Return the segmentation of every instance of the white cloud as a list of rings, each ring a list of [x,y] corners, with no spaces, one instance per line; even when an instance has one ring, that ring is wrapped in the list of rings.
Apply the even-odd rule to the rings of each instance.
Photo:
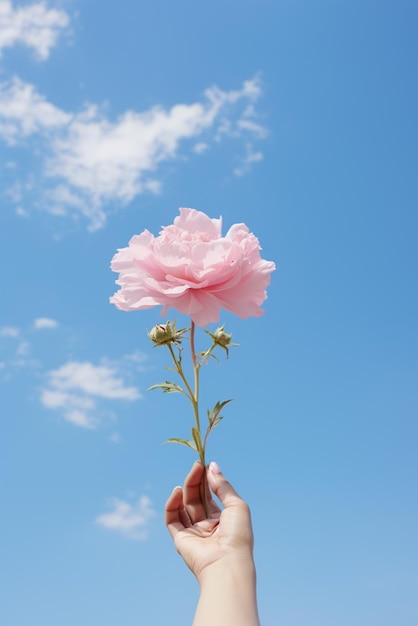
[[[41,60],[47,59],[51,49],[56,43],[60,34],[69,25],[69,17],[66,11],[48,8],[46,2],[40,2],[15,8],[10,0],[0,0],[0,55],[2,49],[19,44],[23,44],[33,49]]]
[[[38,359],[31,357],[31,343],[25,339],[24,334],[20,328],[13,326],[4,326],[0,328],[0,338],[3,338],[15,340],[12,344],[8,346],[3,342],[1,348],[5,350],[8,354],[6,357],[5,366],[3,369],[7,368],[8,374],[7,378],[9,381],[15,371],[25,369],[39,369],[41,365]]]
[[[148,359],[148,355],[145,353],[137,350],[129,354],[123,355],[123,360],[129,364],[137,371],[143,372],[146,368],[145,365]]]
[[[49,380],[51,385],[57,389],[66,390],[77,390],[97,397],[109,399],[116,399],[135,400],[139,398],[139,391],[134,387],[125,387],[122,379],[118,377],[115,369],[104,365],[96,366],[89,362],[76,362],[70,361],[56,370],[49,372]]]
[[[39,94],[34,86],[24,82],[17,77],[13,77],[10,81],[0,84],[0,134],[8,144],[14,145],[18,140],[34,134],[47,134],[69,123],[72,116],[56,107]]]
[[[137,387],[127,386],[121,376],[115,363],[110,364],[103,362],[99,365],[95,365],[89,362],[83,362],[69,361],[60,367],[47,373],[47,384],[41,392],[41,403],[48,408],[60,411],[65,419],[78,426],[93,429],[99,425],[100,420],[99,416],[101,412],[97,401],[104,400],[118,400],[135,401],[141,397]]]
[[[121,438],[121,437],[120,433],[116,432],[113,432],[109,438],[109,439],[111,442],[116,444],[120,442]]]
[[[104,226],[110,203],[127,204],[141,193],[161,193],[161,184],[157,172],[163,162],[182,157],[181,148],[189,147],[191,153],[199,153],[208,148],[211,139],[218,142],[227,137],[259,139],[267,133],[256,121],[255,105],[262,92],[258,77],[244,82],[241,89],[225,91],[215,87],[205,90],[202,101],[189,104],[179,103],[168,109],[158,105],[144,112],[127,111],[111,122],[97,105],[91,105],[79,114],[72,114],[57,108],[37,92],[36,88],[15,77],[11,82],[0,86],[0,134],[11,146],[33,134],[47,141],[43,168],[44,184],[49,181],[47,210],[57,215],[82,215],[88,219],[90,231]],[[251,164],[247,161],[247,172]]]
[[[16,355],[22,357],[24,357],[28,355],[30,351],[30,346],[29,342],[25,341],[21,341],[18,346],[16,351]]]
[[[3,195],[6,197],[10,198],[15,204],[20,203],[23,198],[23,194],[22,185],[20,182],[17,182],[11,186],[4,191]],[[0,127],[1,129],[1,125],[0,123]],[[1,136],[1,131],[0,134]]]
[[[245,118],[238,120],[237,125],[239,129],[249,131],[254,134],[254,136],[260,139],[266,137],[267,133],[265,128],[259,124],[249,119]]]
[[[5,337],[16,338],[18,337],[20,333],[20,329],[16,327],[9,326],[5,326],[1,328],[0,329],[0,337]]]
[[[92,398],[80,396],[75,393],[70,393],[52,389],[43,389],[41,397],[41,401],[44,406],[51,409],[62,409],[66,420],[78,426],[90,429],[95,429],[98,425],[99,421],[94,412],[96,406],[95,402]]]
[[[29,213],[24,209],[22,207],[18,206],[15,211],[17,216],[21,217],[22,218],[27,218],[29,217]]]
[[[196,154],[200,154],[206,151],[209,147],[207,143],[203,142],[198,142],[198,143],[194,145],[193,150]]]
[[[239,177],[245,175],[250,169],[253,163],[261,161],[264,157],[262,151],[254,151],[251,144],[247,144],[245,157],[242,160],[240,165],[234,169],[234,174]]]
[[[150,521],[156,514],[151,502],[147,496],[142,496],[136,503],[132,504],[126,501],[117,499],[112,500],[113,509],[111,512],[100,515],[95,520],[97,524],[109,530],[119,533],[128,538],[136,540],[144,540],[147,536],[148,525]]]
[[[59,325],[57,321],[53,319],[49,318],[38,318],[34,320],[34,327],[36,330],[43,329],[54,329],[58,327]]]

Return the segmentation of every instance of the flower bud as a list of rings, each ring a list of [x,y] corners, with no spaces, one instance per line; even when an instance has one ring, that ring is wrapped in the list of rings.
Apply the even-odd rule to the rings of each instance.
[[[224,325],[215,330],[213,334],[208,331],[206,331],[212,339],[214,347],[218,346],[225,350],[227,354],[227,358],[229,356],[229,352],[228,347],[235,346],[239,345],[231,342],[232,338],[232,334],[226,333],[224,329]]]
[[[156,324],[151,330],[148,335],[154,346],[160,346],[170,344],[170,343],[179,344],[184,333],[188,331],[188,328],[177,330],[175,321],[171,324],[169,320],[166,324]]]
[[[229,345],[231,344],[232,336],[232,334],[229,334],[224,331],[224,326],[223,326],[216,329],[212,336],[213,340],[215,344],[221,346],[219,347],[225,348]]]

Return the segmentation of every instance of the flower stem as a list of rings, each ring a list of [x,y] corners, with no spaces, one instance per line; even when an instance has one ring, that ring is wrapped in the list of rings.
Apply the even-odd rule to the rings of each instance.
[[[195,421],[195,428],[197,433],[198,445],[198,453],[204,469],[200,486],[200,493],[201,501],[204,507],[206,519],[209,517],[208,505],[209,495],[209,489],[206,474],[205,447],[206,440],[203,444],[202,441],[199,414],[199,408],[198,404],[199,400],[199,384],[200,364],[197,363],[194,338],[195,338],[195,323],[191,319],[190,342],[191,355],[194,373],[194,384],[193,405]]]
[[[207,434],[202,442],[202,438],[199,413],[199,379],[200,369],[203,359],[201,358],[198,363],[195,348],[195,324],[191,320],[190,337],[190,347],[194,378],[194,391],[189,383],[183,369],[181,361],[181,355],[177,358],[171,343],[167,343],[177,373],[182,379],[187,390],[187,394],[192,404],[194,416],[194,428],[192,428],[192,439],[195,445],[199,460],[206,469],[205,451]],[[200,486],[200,493],[201,501],[204,507],[206,517],[209,518],[208,504],[210,497],[208,484],[205,469]],[[203,355],[206,357],[212,352],[214,345]]]
[[[172,344],[167,344],[178,374],[179,374],[183,381],[186,387],[190,397],[191,402],[193,403],[194,397],[193,391],[192,390],[183,371],[180,360],[176,358],[174,351],[171,345]]]

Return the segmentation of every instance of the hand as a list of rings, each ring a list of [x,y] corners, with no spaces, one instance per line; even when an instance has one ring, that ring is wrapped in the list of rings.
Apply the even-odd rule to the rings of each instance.
[[[201,497],[200,483],[205,470],[200,462],[196,462],[185,480],[184,488],[176,487],[167,501],[165,511],[166,524],[175,544],[176,549],[200,582],[207,572],[215,564],[230,562],[252,563],[253,535],[249,508],[224,477],[216,463],[212,462],[207,469],[208,484],[213,493],[218,497],[224,508],[220,509],[211,496],[208,503],[209,517],[206,517]]]

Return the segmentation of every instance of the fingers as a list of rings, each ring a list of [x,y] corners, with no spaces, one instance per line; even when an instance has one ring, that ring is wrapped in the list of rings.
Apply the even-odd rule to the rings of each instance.
[[[224,478],[218,465],[213,461],[209,466],[207,474],[210,487],[219,499],[224,507],[221,519],[221,526],[224,519],[223,532],[228,538],[230,545],[237,549],[252,552],[254,540],[253,536],[250,510],[247,504],[238,494],[229,482]]]
[[[201,486],[204,469],[203,465],[196,460],[185,480],[184,489],[184,505],[193,524],[206,518],[205,510],[201,498]]]
[[[203,465],[196,460],[185,480],[184,488],[176,487],[167,501],[165,509],[165,520],[169,531],[173,538],[180,531],[206,519],[207,518],[202,500],[201,485],[204,469]],[[247,506],[223,475],[219,467],[215,462],[211,462],[207,471],[207,478],[210,487],[225,508],[236,506]],[[218,520],[221,511],[209,493],[209,518]]]
[[[166,503],[165,510],[165,522],[170,533],[173,539],[177,533],[185,528],[184,519],[183,493],[181,487],[175,487],[172,492]]]
[[[209,465],[207,474],[209,485],[212,490],[219,499],[224,507],[227,508],[233,506],[245,504],[244,502],[229,482],[225,478],[216,462],[211,462]]]

